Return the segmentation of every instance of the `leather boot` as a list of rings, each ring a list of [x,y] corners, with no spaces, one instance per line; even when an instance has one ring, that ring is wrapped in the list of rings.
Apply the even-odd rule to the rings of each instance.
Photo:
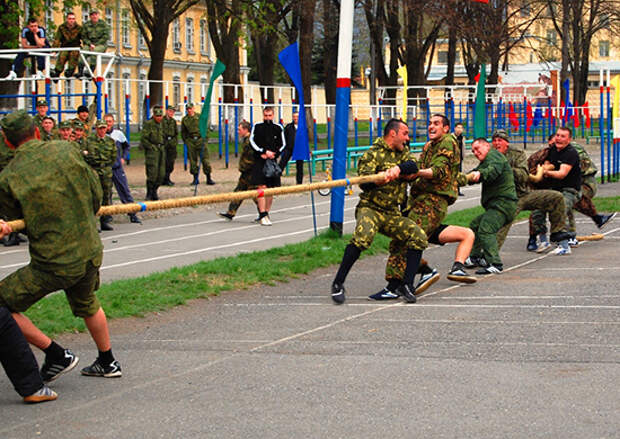
[[[100,226],[102,231],[112,231],[113,229],[114,228],[110,225],[111,217],[106,215],[100,218]]]
[[[194,180],[193,178],[193,182],[189,185],[198,185],[199,183],[199,178],[198,174],[193,174]]]
[[[158,201],[159,199],[157,192],[158,188],[157,186],[153,186],[151,196],[152,194],[152,200],[154,201]]]
[[[146,201],[152,201],[154,200],[153,195],[153,190],[152,185],[148,184],[147,185],[147,189],[146,198],[145,196]]]
[[[17,232],[13,232],[8,235],[8,236],[4,238],[4,240],[3,244],[8,247],[11,246],[17,246],[20,244],[20,240]]]
[[[140,219],[139,219],[135,213],[131,213],[130,215],[129,213],[129,218],[131,223],[140,224],[142,223]]]
[[[207,177],[206,184],[209,185],[214,185],[217,183],[211,179],[211,173],[207,173],[206,176]]]

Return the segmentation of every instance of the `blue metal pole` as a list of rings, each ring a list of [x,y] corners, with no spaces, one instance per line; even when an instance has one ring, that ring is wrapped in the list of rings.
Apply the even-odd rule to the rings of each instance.
[[[238,116],[238,100],[239,99],[235,98],[234,125],[235,129],[234,130],[234,153],[235,157],[238,157],[238,133],[236,127],[237,127],[239,123]]]
[[[222,147],[222,141],[223,143],[222,136],[222,97],[218,98],[218,149],[219,157],[221,160],[223,154]]]
[[[604,88],[601,75],[600,96],[600,108],[599,121],[600,143],[601,171],[601,183],[604,184],[605,178],[605,155],[604,138],[605,140],[604,131],[604,119],[603,121],[604,113],[603,107],[604,103]]]
[[[373,121],[372,114],[369,119],[369,144],[372,145],[373,143]]]
[[[607,160],[607,178],[608,182],[611,182],[611,164],[612,158],[611,154],[612,132],[612,118],[613,120],[612,111],[612,107],[610,93],[610,85],[608,80],[606,92],[607,98]]]
[[[225,130],[225,167],[228,168],[229,166],[229,135],[228,124],[228,120],[226,117],[224,126]]]
[[[127,87],[125,95],[125,135],[129,142],[130,136],[130,99],[128,85],[126,83]],[[129,149],[127,155],[127,159],[130,159],[130,153],[131,149]]]
[[[358,120],[356,116],[354,119],[354,143],[355,147],[358,147]]]

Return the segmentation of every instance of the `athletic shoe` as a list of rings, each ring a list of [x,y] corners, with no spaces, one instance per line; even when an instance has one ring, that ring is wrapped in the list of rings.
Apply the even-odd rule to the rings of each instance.
[[[45,79],[45,75],[41,72],[39,70],[33,77],[33,79],[41,80]]]
[[[565,247],[561,246],[557,246],[551,253],[555,255],[569,255],[571,254],[571,250],[570,246]]]
[[[122,373],[120,364],[116,359],[111,363],[107,365],[101,364],[101,363],[98,357],[90,366],[86,367],[81,370],[81,374],[87,376],[94,376],[110,378],[117,377],[121,377]]]
[[[466,260],[464,264],[465,268],[487,267],[489,265],[485,258],[483,257],[469,256]]]
[[[271,226],[272,224],[268,216],[265,216],[260,219],[260,224],[263,226]]]
[[[396,292],[402,296],[404,298],[406,302],[411,303],[415,303],[417,299],[416,298],[415,294],[416,292],[415,288],[409,285],[405,284],[403,284],[397,288]]]
[[[602,215],[600,216],[600,220],[597,224],[597,228],[601,229],[615,218],[617,214],[617,212],[615,212],[609,215]]]
[[[232,221],[232,220],[234,217],[234,215],[227,212],[218,212],[217,214],[222,217],[228,220],[228,221]]]
[[[367,297],[371,300],[376,300],[378,301],[383,300],[387,300],[396,299],[400,297],[399,295],[385,287],[382,290],[376,293],[369,296]]]
[[[46,356],[42,367],[40,373],[42,380],[46,384],[55,380],[64,374],[72,370],[79,362],[79,358],[68,349],[64,349],[64,357],[60,360],[54,360],[54,362],[50,361],[47,355]]]
[[[333,301],[337,304],[341,304],[345,302],[345,289],[343,284],[341,284],[333,283],[331,289],[331,296]]]
[[[475,273],[479,275],[498,274],[502,273],[503,267],[501,267],[503,266],[490,264],[490,265],[486,267],[476,271]]]
[[[541,241],[538,245],[537,249],[536,250],[537,253],[543,253],[548,251],[552,249],[551,244],[547,241]]]
[[[464,269],[463,264],[456,265],[456,263],[452,269],[447,276],[447,279],[453,281],[466,283],[471,284],[469,283],[474,283],[478,280],[473,276],[469,275]]]
[[[17,79],[17,75],[15,71],[11,70],[5,78],[6,79],[13,80]]]
[[[418,283],[415,288],[415,293],[420,294],[426,290],[433,284],[439,280],[440,276],[436,269],[432,269],[432,272],[425,274],[421,275],[420,279]]]
[[[25,396],[23,399],[25,403],[34,404],[43,402],[56,400],[58,396],[55,392],[45,385],[40,389],[31,395]]]
[[[538,247],[537,240],[536,236],[530,236],[528,240],[527,247],[526,246],[527,251],[533,252],[537,250]]]
[[[572,239],[568,239],[568,242],[569,246],[573,247],[577,247],[580,243],[576,238],[570,238]]]
[[[260,217],[261,216],[257,217],[253,220],[253,222],[260,223],[261,219]]]

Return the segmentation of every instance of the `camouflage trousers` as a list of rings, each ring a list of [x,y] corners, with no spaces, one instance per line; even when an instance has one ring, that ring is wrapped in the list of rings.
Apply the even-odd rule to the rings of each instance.
[[[202,169],[205,175],[211,173],[211,167],[209,162],[209,158],[208,147],[205,141],[204,150],[202,147],[204,141],[200,140],[190,140],[187,144],[190,166],[190,173],[194,175],[198,174],[198,163],[200,159],[201,149],[202,149],[202,162],[201,160]]]
[[[563,188],[562,192],[557,191],[563,196],[565,204],[566,224],[566,231],[574,233],[576,230],[576,225],[573,213],[573,207],[581,197],[581,192],[571,188]],[[546,212],[542,210],[535,210],[530,214],[531,223],[530,235],[546,234],[547,230],[546,223]]]
[[[428,238],[437,228],[441,224],[447,213],[448,206],[448,202],[444,197],[434,194],[421,194],[409,201],[407,217],[420,227],[425,233]],[[403,242],[393,239],[389,245],[389,254],[386,266],[385,276],[386,280],[402,280],[404,276],[406,265],[406,255],[407,249]]]
[[[247,172],[241,173],[236,187],[233,192],[239,192],[254,189],[257,187],[250,184],[251,178],[251,171]],[[231,201],[228,207],[227,213],[228,213],[234,216],[242,203],[243,200],[236,201]],[[255,204],[258,201],[254,200]]]
[[[59,53],[55,67],[55,69],[59,74],[63,70],[65,63],[69,62],[68,63],[67,71],[72,75],[78,65],[79,57],[79,51],[61,51]]]
[[[549,214],[549,218],[551,225],[551,233],[558,232],[565,229],[566,218],[564,198],[560,192],[552,190],[535,190],[528,193],[519,199],[517,205],[517,211],[515,215],[522,211],[529,211],[540,210]],[[498,248],[501,249],[512,224],[512,222],[502,227],[497,234]],[[531,233],[530,236],[537,235]]]
[[[513,201],[501,201],[494,205],[486,208],[485,212],[473,219],[468,227],[475,232],[475,241],[471,252],[471,256],[476,257],[484,257],[489,264],[498,265],[502,265],[497,239],[497,232],[504,226],[511,223],[514,218],[517,207],[517,203]]]
[[[169,142],[166,142],[164,147],[165,151],[165,174],[168,176],[173,172],[174,168],[175,161],[177,157],[177,139]]]
[[[350,243],[362,250],[369,248],[373,241],[376,234],[381,233],[393,239],[404,242],[406,249],[423,250],[427,247],[427,237],[424,231],[411,220],[401,215],[399,211],[389,212],[376,210],[372,208],[358,205],[356,209],[356,226],[352,237]]]
[[[597,210],[592,201],[597,191],[597,184],[595,178],[592,176],[585,178],[582,183],[581,189],[582,195],[578,202],[574,205],[574,209],[583,214],[591,218],[598,214]]]
[[[163,147],[157,147],[145,151],[145,159],[146,179],[147,187],[157,188],[162,185],[165,175],[165,159]]]
[[[103,192],[103,195],[101,205],[104,206],[111,205],[112,195],[112,173],[110,167],[110,173],[101,172],[97,169],[97,175],[98,175]]]
[[[87,55],[86,58],[90,67],[94,74],[96,74],[95,67],[96,69],[96,62],[97,56],[93,55]],[[89,48],[83,48],[83,49],[94,52],[98,52],[105,53],[108,45],[97,45],[92,50]],[[84,64],[80,56],[79,61],[79,67],[83,67]],[[102,68],[106,67],[105,66],[106,59],[102,57]]]

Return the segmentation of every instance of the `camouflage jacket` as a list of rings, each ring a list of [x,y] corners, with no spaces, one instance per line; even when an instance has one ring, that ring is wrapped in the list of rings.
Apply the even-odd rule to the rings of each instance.
[[[486,157],[475,169],[480,172],[480,183],[482,183],[481,204],[485,209],[503,201],[517,201],[516,191],[514,181],[513,173],[505,156],[495,149],[491,148]]]
[[[581,175],[584,179],[587,177],[593,177],[598,171],[596,166],[588,154],[582,146],[575,142],[571,142],[570,145],[578,152],[580,163]]]
[[[144,125],[141,134],[140,147],[146,151],[156,150],[162,148],[164,143],[163,129],[161,123],[157,123],[154,119],[149,119]]]
[[[90,44],[97,46],[106,46],[108,41],[110,37],[110,29],[108,25],[104,20],[99,20],[95,25],[90,20],[82,25],[82,31],[81,33],[83,46],[89,49]]]
[[[112,166],[116,159],[116,146],[113,140],[107,136],[101,138],[96,135],[91,135],[86,139],[85,146],[85,150],[89,153],[84,156],[84,160],[101,176],[112,176]]]
[[[2,171],[8,164],[12,160],[15,155],[15,150],[10,149],[4,142],[4,136],[0,131],[0,171]]]
[[[249,139],[249,135],[241,139],[241,154],[239,160],[238,168],[241,173],[250,172],[254,165],[254,161],[255,157],[253,149],[250,144]]]
[[[102,190],[98,178],[71,145],[64,141],[47,142],[44,147],[40,140],[30,140],[19,147],[13,159],[0,174],[0,210],[9,220],[24,218],[29,241],[29,248],[32,266],[40,270],[53,273],[59,276],[73,276],[83,272],[85,262],[101,255],[103,247],[97,231],[94,213],[98,211],[102,197]]]
[[[529,182],[529,175],[526,155],[524,151],[515,149],[509,147],[505,154],[505,156],[513,172],[513,177],[518,199],[522,197],[528,193],[530,189]]]
[[[169,118],[168,116],[164,116],[161,123],[165,142],[178,142],[178,135],[179,131],[177,123],[174,118]]]
[[[401,204],[405,201],[407,185],[405,180],[398,179],[383,185],[363,185],[358,206],[363,207],[369,207],[378,210],[399,213]],[[358,162],[358,175],[362,176],[367,175],[372,175],[386,170],[404,162],[409,160],[413,160],[412,154],[407,150],[399,151],[394,150],[387,145],[382,137],[378,137],[369,150],[365,152]]]
[[[58,28],[55,35],[54,43],[54,47],[81,47],[82,32],[82,28],[80,25],[76,24],[73,28],[69,28],[66,23],[62,23]]]
[[[197,141],[201,139],[201,136],[199,126],[200,114],[194,114],[194,116],[187,115],[182,118],[181,125],[181,135],[184,143],[188,143],[188,141]]]
[[[448,199],[449,204],[454,203],[458,196],[458,185],[456,178],[459,171],[460,155],[459,148],[454,137],[450,134],[446,134],[436,141],[430,141],[425,144],[418,163],[420,169],[430,168],[433,172],[433,179],[416,178],[412,183],[411,188],[411,199],[420,194],[431,193],[443,196]]]
[[[58,140],[59,138],[58,134],[54,128],[50,133],[48,133],[43,130],[40,131],[41,139],[41,140],[45,141]]]
[[[33,116],[34,124],[38,127],[41,134],[43,134],[42,121],[45,116],[40,116],[38,113]]]

